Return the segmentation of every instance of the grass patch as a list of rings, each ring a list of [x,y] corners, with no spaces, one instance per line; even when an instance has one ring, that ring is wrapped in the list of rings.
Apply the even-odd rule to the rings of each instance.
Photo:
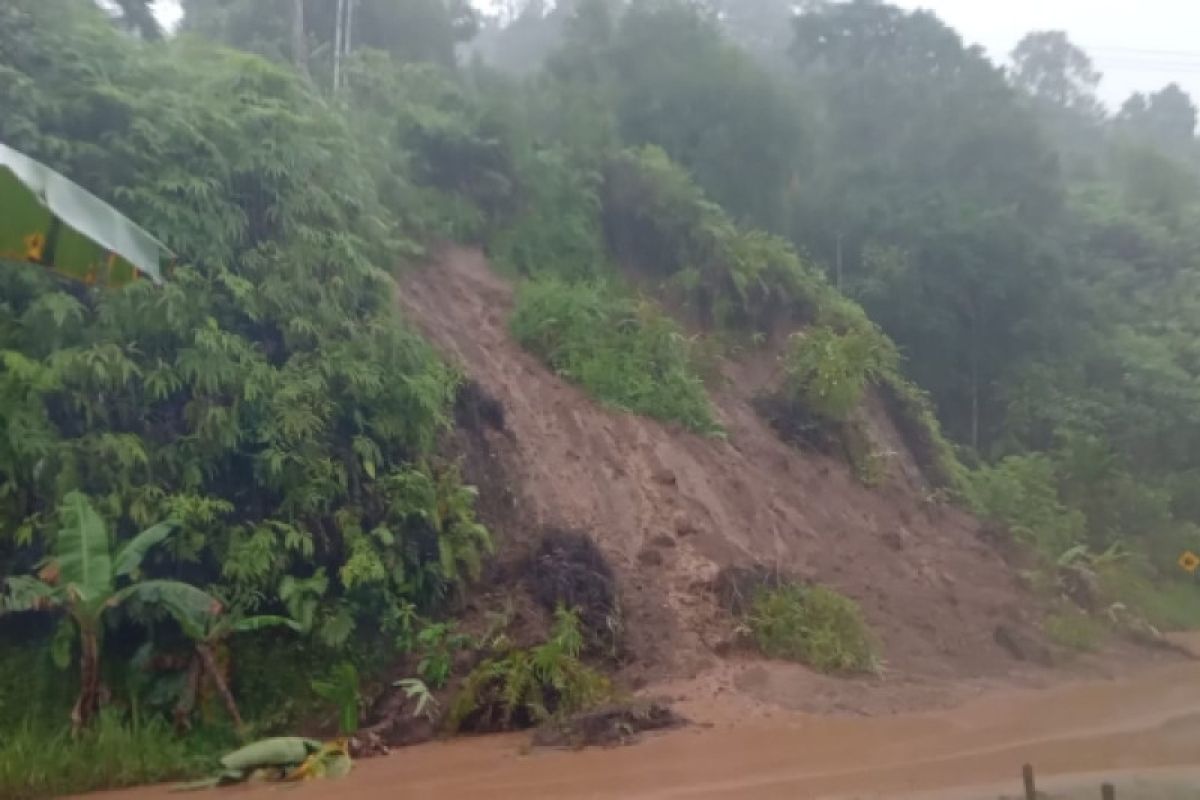
[[[677,325],[652,304],[630,298],[607,283],[568,283],[554,278],[531,281],[520,288],[511,327],[518,341],[562,376],[578,384],[604,403],[654,418],[679,423],[696,432],[713,433],[718,431],[690,342]]]
[[[1102,594],[1108,602],[1119,602],[1161,631],[1174,631],[1200,629],[1200,587],[1196,583],[1164,579],[1155,579],[1141,572],[1134,566],[1126,564],[1114,564],[1098,570]]]
[[[10,800],[34,800],[103,789],[126,787],[193,777],[203,772],[216,753],[197,752],[195,741],[185,742],[175,736],[165,722],[155,720],[133,727],[126,724],[118,712],[104,711],[93,727],[74,739],[68,730],[30,722],[9,730],[0,740],[0,796]]]
[[[760,591],[751,605],[746,621],[757,647],[768,657],[802,662],[820,671],[830,673],[864,672],[873,670],[878,665],[873,638],[857,604],[852,600],[828,588],[790,583]]]
[[[1042,628],[1048,638],[1057,645],[1080,652],[1093,652],[1099,650],[1107,641],[1109,634],[1109,628],[1104,622],[1084,613],[1067,610],[1054,612],[1046,616],[1042,624]]]

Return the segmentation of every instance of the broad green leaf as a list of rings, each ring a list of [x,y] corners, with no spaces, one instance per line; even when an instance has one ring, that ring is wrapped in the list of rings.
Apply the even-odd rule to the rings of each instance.
[[[64,499],[61,510],[63,525],[58,534],[57,557],[60,584],[85,604],[104,598],[111,592],[113,577],[107,532],[103,521],[92,507],[86,496],[78,492],[70,492]]]
[[[161,260],[170,257],[170,252],[164,245],[102,200],[40,162],[0,143],[0,248],[0,258],[35,264],[89,284],[120,286],[137,279],[140,273],[146,274],[156,283],[162,283]]]
[[[62,599],[62,591],[32,576],[14,576],[7,579],[8,592],[0,600],[0,613],[28,611],[54,607],[60,604]]]
[[[115,577],[123,577],[128,576],[138,569],[144,557],[148,550],[166,539],[179,524],[173,521],[167,521],[155,525],[140,533],[122,547],[113,558],[113,573]]]
[[[274,615],[261,615],[239,619],[232,626],[232,632],[252,632],[271,627],[286,627],[298,632],[302,630],[301,624],[290,618]]]
[[[221,613],[221,605],[219,600],[201,589],[179,581],[161,580],[151,580],[137,583],[118,592],[109,600],[109,605],[116,606],[133,597],[149,605],[159,606],[168,612],[179,624],[190,638],[202,639],[211,621]]]

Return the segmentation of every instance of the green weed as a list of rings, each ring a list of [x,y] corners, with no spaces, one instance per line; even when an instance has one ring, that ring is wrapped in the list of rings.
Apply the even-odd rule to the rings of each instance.
[[[775,588],[762,590],[751,605],[746,621],[758,648],[769,657],[803,662],[820,671],[830,673],[871,671],[877,663],[873,639],[857,604],[852,600],[828,588],[791,583]]]
[[[560,375],[579,384],[597,398],[619,408],[663,420],[678,422],[693,431],[709,433],[718,431],[690,344],[677,325],[651,304],[627,297],[610,285],[601,283],[568,283],[555,279],[530,281],[520,289],[511,327],[521,344],[545,360]]]

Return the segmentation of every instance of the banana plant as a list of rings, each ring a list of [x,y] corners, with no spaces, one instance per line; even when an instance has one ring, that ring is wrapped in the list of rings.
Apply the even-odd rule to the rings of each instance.
[[[257,631],[272,627],[285,627],[301,632],[301,625],[295,620],[283,616],[269,615],[248,616],[240,605],[235,604],[219,615],[203,614],[179,620],[182,628],[194,644],[183,691],[174,711],[175,725],[180,728],[186,728],[200,690],[206,678],[215,686],[231,719],[240,731],[244,724],[230,686],[228,670],[221,667],[217,654],[233,634]]]
[[[7,592],[0,599],[0,612],[59,611],[66,613],[53,642],[52,656],[64,668],[69,664],[71,639],[77,637],[80,651],[80,689],[70,716],[75,733],[88,725],[98,712],[100,703],[100,660],[103,622],[106,614],[131,598],[162,608],[181,623],[219,614],[221,605],[211,595],[189,584],[167,580],[139,580],[139,568],[148,551],[166,539],[177,525],[166,521],[143,531],[113,553],[106,526],[83,493],[71,492],[65,497],[58,513],[61,522],[53,552],[36,575],[7,578]]]

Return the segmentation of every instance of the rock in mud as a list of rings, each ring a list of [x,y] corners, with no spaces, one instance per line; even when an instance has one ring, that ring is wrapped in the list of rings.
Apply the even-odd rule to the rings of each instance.
[[[1050,651],[1046,646],[1021,630],[1009,625],[1001,624],[996,627],[993,636],[995,642],[1003,648],[1015,659],[1021,661],[1026,661],[1045,666],[1051,665],[1053,661]]]
[[[676,713],[667,705],[655,701],[630,704],[609,706],[571,716],[565,719],[548,722],[534,732],[532,743],[534,747],[565,747],[579,749],[591,746],[629,745],[637,742],[640,734],[648,731],[669,730],[689,724],[687,720]]]

